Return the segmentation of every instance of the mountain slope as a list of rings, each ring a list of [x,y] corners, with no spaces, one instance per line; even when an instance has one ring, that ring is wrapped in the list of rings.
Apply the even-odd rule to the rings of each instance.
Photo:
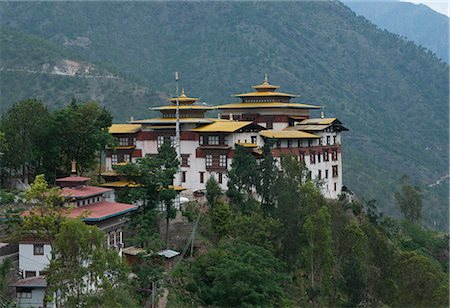
[[[125,80],[121,77],[110,72],[101,66],[83,61],[69,51],[33,35],[20,33],[4,27],[0,31],[1,50],[0,83],[0,90],[2,94],[0,100],[1,112],[14,102],[30,97],[40,99],[52,107],[58,107],[68,104],[73,96],[82,101],[93,100],[98,101],[115,111],[115,117],[124,120],[128,118],[136,111],[145,112],[147,108],[145,101],[151,97],[157,98],[156,94],[152,92],[147,88]],[[123,105],[123,101],[127,101],[133,113],[128,113],[124,110],[118,112]]]
[[[173,72],[177,70],[188,93],[214,104],[233,102],[231,94],[248,90],[249,86],[260,81],[264,73],[268,73],[272,83],[281,85],[283,91],[301,94],[300,102],[324,105],[326,115],[338,116],[351,130],[344,138],[344,183],[360,195],[378,200],[381,207],[389,214],[397,214],[392,195],[399,177],[406,173],[426,191],[427,201],[424,209],[427,223],[445,229],[448,206],[448,194],[441,186],[427,187],[448,172],[448,66],[429,52],[388,32],[380,30],[338,2],[321,2],[151,2],[99,3],[92,2],[36,3],[19,2],[2,4],[2,23],[13,28],[32,33],[81,56],[89,62],[102,63],[146,82],[162,92],[174,94]],[[149,116],[130,106],[127,111],[134,111],[135,117]],[[160,104],[160,100],[147,101],[149,106]],[[117,115],[118,106],[110,106]]]
[[[397,1],[361,1],[352,0],[343,2],[359,15],[363,16],[381,28],[400,35],[421,45],[429,49],[442,59],[447,62],[449,61],[449,18],[439,13],[424,5]]]

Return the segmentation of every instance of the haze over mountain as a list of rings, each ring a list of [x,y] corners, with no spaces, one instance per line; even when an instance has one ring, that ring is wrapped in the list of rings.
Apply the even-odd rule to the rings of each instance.
[[[448,173],[448,66],[431,53],[393,34],[381,30],[340,3],[334,2],[125,2],[121,3],[69,2],[11,2],[1,4],[1,26],[36,37],[73,55],[69,57],[43,52],[52,59],[77,59],[84,63],[94,63],[98,67],[122,77],[123,82],[103,86],[100,91],[112,91],[109,99],[104,101],[119,121],[133,114],[136,119],[151,116],[144,111],[147,107],[161,104],[161,96],[174,95],[173,71],[179,71],[188,95],[199,97],[211,105],[237,101],[229,95],[248,90],[250,85],[259,83],[267,71],[271,82],[282,86],[281,91],[300,94],[298,101],[326,106],[325,115],[338,117],[351,130],[344,138],[344,183],[359,195],[377,199],[380,206],[389,214],[397,214],[392,195],[400,175],[407,174],[425,190],[425,217],[427,224],[442,228],[447,227],[448,197],[445,181],[432,187],[427,187]],[[7,97],[8,104],[30,94],[47,92],[49,83],[42,75],[35,74],[31,83],[24,74],[14,72],[16,86],[23,81],[27,88],[15,87]],[[11,64],[36,69],[43,63],[34,63],[14,52],[15,44],[11,40],[7,63],[2,61],[2,90],[6,70]],[[119,84],[124,87],[127,83],[150,88],[152,95],[130,93],[114,98],[114,88]],[[83,85],[71,87],[58,85],[50,95],[69,98],[85,92]],[[45,103],[54,104],[53,100],[48,96]]]
[[[422,4],[415,4],[393,0],[375,1],[369,1],[347,0],[343,2],[359,15],[363,16],[378,26],[378,27],[407,38],[422,46],[427,48],[433,52],[444,61],[449,62],[449,17],[439,13],[427,6]]]

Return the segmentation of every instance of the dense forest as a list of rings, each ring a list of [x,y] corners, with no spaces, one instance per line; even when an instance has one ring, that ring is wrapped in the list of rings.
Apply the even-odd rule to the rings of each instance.
[[[109,3],[87,2],[55,3],[5,2],[0,5],[5,31],[40,39],[40,44],[54,46],[71,54],[58,54],[57,59],[79,60],[121,77],[124,81],[108,81],[104,83],[94,78],[87,81],[61,76],[33,75],[5,70],[28,66],[16,56],[14,39],[2,44],[2,57],[7,65],[2,66],[2,93],[1,106],[7,106],[19,100],[30,97],[43,99],[51,106],[68,103],[73,95],[82,100],[95,99],[110,107],[116,121],[126,120],[132,115],[136,118],[148,117],[147,107],[161,103],[164,97],[173,95],[173,71],[179,71],[188,92],[211,104],[231,102],[230,94],[240,92],[260,81],[264,73],[269,73],[272,83],[281,85],[283,91],[301,94],[298,101],[326,106],[325,115],[338,117],[351,130],[344,138],[344,184],[358,195],[377,200],[381,209],[389,215],[399,215],[393,196],[402,175],[408,175],[414,183],[420,186],[425,196],[424,217],[426,225],[442,230],[447,229],[448,199],[447,180],[435,185],[438,179],[448,174],[448,155],[446,142],[448,135],[448,65],[427,50],[386,31],[382,31],[338,2],[261,2],[257,3],[225,2],[197,3],[193,2]],[[32,47],[29,52],[37,51],[36,58],[43,57],[39,49]],[[53,94],[46,97],[47,89],[51,89]],[[172,16],[178,16],[176,23]]]

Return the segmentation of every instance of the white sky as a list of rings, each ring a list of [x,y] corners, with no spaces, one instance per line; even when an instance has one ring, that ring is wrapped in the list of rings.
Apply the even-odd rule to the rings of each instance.
[[[442,14],[446,15],[450,17],[450,0],[402,0],[402,1],[415,3],[416,4],[420,3],[428,6],[434,10]]]

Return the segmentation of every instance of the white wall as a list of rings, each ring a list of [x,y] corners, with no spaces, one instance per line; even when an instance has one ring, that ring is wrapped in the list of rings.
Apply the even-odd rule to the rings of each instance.
[[[34,244],[19,244],[19,270],[22,270],[25,278],[25,271],[37,271],[36,276],[39,276],[40,272],[50,264],[51,256],[51,244],[44,244],[44,255],[34,255]]]

